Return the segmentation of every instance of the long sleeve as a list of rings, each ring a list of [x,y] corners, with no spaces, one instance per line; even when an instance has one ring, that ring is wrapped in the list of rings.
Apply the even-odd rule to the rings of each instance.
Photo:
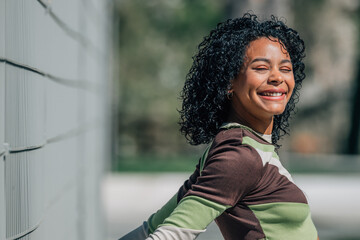
[[[149,233],[153,233],[158,226],[163,223],[163,222],[173,211],[176,208],[177,204],[177,195],[179,194],[175,194],[164,206],[155,213],[150,216],[147,222],[148,226],[148,231]]]
[[[154,233],[149,235],[148,240],[189,240],[194,239],[201,233],[205,231],[207,226],[215,219],[228,209],[232,207],[248,193],[257,183],[261,174],[262,162],[253,156],[258,156],[253,148],[241,144],[240,139],[233,138],[215,142],[210,150],[203,169],[193,182],[187,189],[181,200],[172,213],[158,227]]]
[[[155,213],[150,216],[148,220],[143,223],[144,224],[140,226],[127,234],[118,240],[142,240],[146,239],[149,235],[151,233],[158,227],[158,225],[162,224],[164,220],[165,219],[171,214],[176,207],[177,205],[177,194],[175,194],[164,206]]]
[[[193,196],[188,196],[181,200],[181,201],[168,218],[166,218],[162,224],[158,227],[154,233],[149,236],[146,240],[188,240],[195,239],[200,233],[204,232],[207,226],[217,217],[230,206],[225,206],[199,197]]]

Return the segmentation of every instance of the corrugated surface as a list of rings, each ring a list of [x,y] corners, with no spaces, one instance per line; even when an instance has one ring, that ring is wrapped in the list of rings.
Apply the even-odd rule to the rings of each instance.
[[[6,56],[10,59],[33,67],[47,73],[67,79],[76,80],[78,76],[78,60],[77,56],[80,43],[65,33],[56,23],[41,5],[35,0],[8,0],[6,3],[6,23],[8,27],[6,29]],[[73,4],[67,5],[69,14],[77,9],[71,8],[78,1],[73,1]],[[52,1],[43,1],[47,3]],[[63,1],[57,1],[60,3]]]
[[[5,240],[5,236],[6,230],[5,231],[6,225],[5,198],[5,192],[4,188],[5,184],[4,180],[4,158],[2,155],[0,158],[0,240]]]
[[[47,139],[50,139],[78,128],[79,126],[78,118],[77,114],[78,108],[78,89],[70,87],[51,81],[46,81],[46,103],[45,101],[46,109],[46,119],[47,119],[45,124],[47,129],[46,134]]]
[[[5,118],[4,114],[5,110],[5,64],[2,62],[0,62],[0,240],[5,240],[6,229],[5,197],[5,193],[4,186],[5,188],[4,167],[4,157],[3,155],[4,151],[3,142],[4,144],[5,126]],[[0,0],[0,57],[5,57],[5,35],[4,37],[5,29],[5,0]]]
[[[0,154],[4,151],[3,145],[4,141],[5,119],[4,113],[5,109],[5,66],[4,62],[0,62]],[[5,56],[5,0],[0,0],[0,58]]]
[[[79,0],[56,0],[52,1],[38,0],[0,0],[0,155],[0,232],[0,240],[11,239],[34,239],[38,240],[57,239],[82,239],[93,240],[104,239],[103,214],[100,205],[99,185],[107,155],[106,126],[107,108],[105,104],[105,91],[108,79],[106,57],[106,34],[107,12],[103,1],[95,3]],[[3,155],[4,142],[8,144],[10,151]]]
[[[6,156],[5,169],[5,183],[6,211],[6,234],[8,238],[23,234],[30,230],[34,229],[39,225],[43,215],[44,215],[44,185],[44,150],[40,148],[39,150],[17,153]]]
[[[61,195],[53,204],[46,209],[46,214],[43,219],[39,227],[35,231],[28,235],[30,237],[27,239],[38,240],[49,240],[47,239],[56,240],[79,240],[77,226],[77,222],[82,221],[86,222],[86,219],[79,219],[77,204],[77,193],[78,189],[76,185],[72,185],[64,192]],[[99,231],[99,226],[95,227],[95,231]],[[97,239],[105,239],[101,237]]]
[[[44,79],[39,75],[32,72],[8,65],[6,65],[6,85],[5,89],[6,103],[6,118],[5,141],[9,144],[10,150],[21,150],[31,148],[39,147],[44,145],[46,141],[45,136],[45,94]]]

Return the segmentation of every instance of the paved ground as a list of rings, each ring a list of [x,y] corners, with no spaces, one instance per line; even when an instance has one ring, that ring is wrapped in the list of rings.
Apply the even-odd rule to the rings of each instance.
[[[106,176],[103,183],[102,196],[107,219],[107,231],[109,240],[116,239],[138,226],[153,212],[162,206],[177,190],[189,174],[185,173],[172,174],[110,174]],[[320,239],[325,240],[333,240],[360,239],[360,175],[297,175],[293,176],[295,181],[303,190],[308,197],[310,206],[312,210],[313,219],[319,231]],[[211,224],[206,232],[197,239],[204,240],[219,240],[223,239],[215,224]]]

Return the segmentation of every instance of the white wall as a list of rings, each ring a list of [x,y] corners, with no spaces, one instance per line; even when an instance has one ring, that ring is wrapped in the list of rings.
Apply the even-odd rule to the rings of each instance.
[[[105,163],[108,157],[107,122],[108,111],[106,93],[108,89],[107,38],[108,25],[106,1],[78,0],[0,0],[0,173],[0,240],[11,239],[97,239],[104,239],[102,211],[100,204],[99,193],[100,181]]]
[[[4,147],[3,142],[4,144],[5,120],[4,116],[5,108],[5,64],[2,62],[0,62],[0,238],[1,240],[5,239],[5,220],[6,216],[5,211],[5,196],[4,189],[5,185],[4,166]],[[0,57],[3,57],[5,54],[5,38],[4,34],[5,30],[5,0],[0,0]]]

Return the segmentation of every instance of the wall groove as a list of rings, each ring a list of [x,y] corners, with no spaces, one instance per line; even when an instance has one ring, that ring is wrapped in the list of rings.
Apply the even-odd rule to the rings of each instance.
[[[28,235],[35,231],[40,225],[42,221],[42,218],[37,224],[22,232],[14,236],[8,237],[7,236],[6,240],[14,240],[19,239]]]
[[[77,88],[94,92],[98,92],[101,90],[102,86],[98,84],[96,84],[82,80],[74,80],[61,78],[48,73],[42,71],[36,68],[20,63],[18,63],[12,60],[5,58],[0,57],[0,61],[13,66],[16,67],[38,74],[42,76],[60,84],[65,85],[69,87]]]
[[[94,128],[101,125],[97,122],[93,122],[95,123],[89,123],[77,128],[75,128],[63,134],[58,135],[54,137],[47,139],[45,143],[34,146],[29,146],[21,148],[11,148],[11,146],[10,146],[8,151],[10,154],[14,153],[27,152],[39,149],[44,147],[49,144],[58,142],[66,140],[80,135]],[[3,150],[5,151],[0,152],[0,157],[7,154],[6,153],[7,151]]]
[[[78,32],[72,29],[65,23],[52,11],[51,6],[47,4],[43,1],[41,0],[37,0],[39,3],[46,11],[51,17],[54,21],[64,32],[87,48],[93,51],[94,52],[99,54],[101,51],[96,48],[94,44],[88,39]]]
[[[17,148],[11,149],[10,147],[9,152],[10,154],[14,153],[27,152],[31,151],[36,150],[45,146],[47,144],[45,143],[42,144],[34,146],[29,146],[22,148]]]

